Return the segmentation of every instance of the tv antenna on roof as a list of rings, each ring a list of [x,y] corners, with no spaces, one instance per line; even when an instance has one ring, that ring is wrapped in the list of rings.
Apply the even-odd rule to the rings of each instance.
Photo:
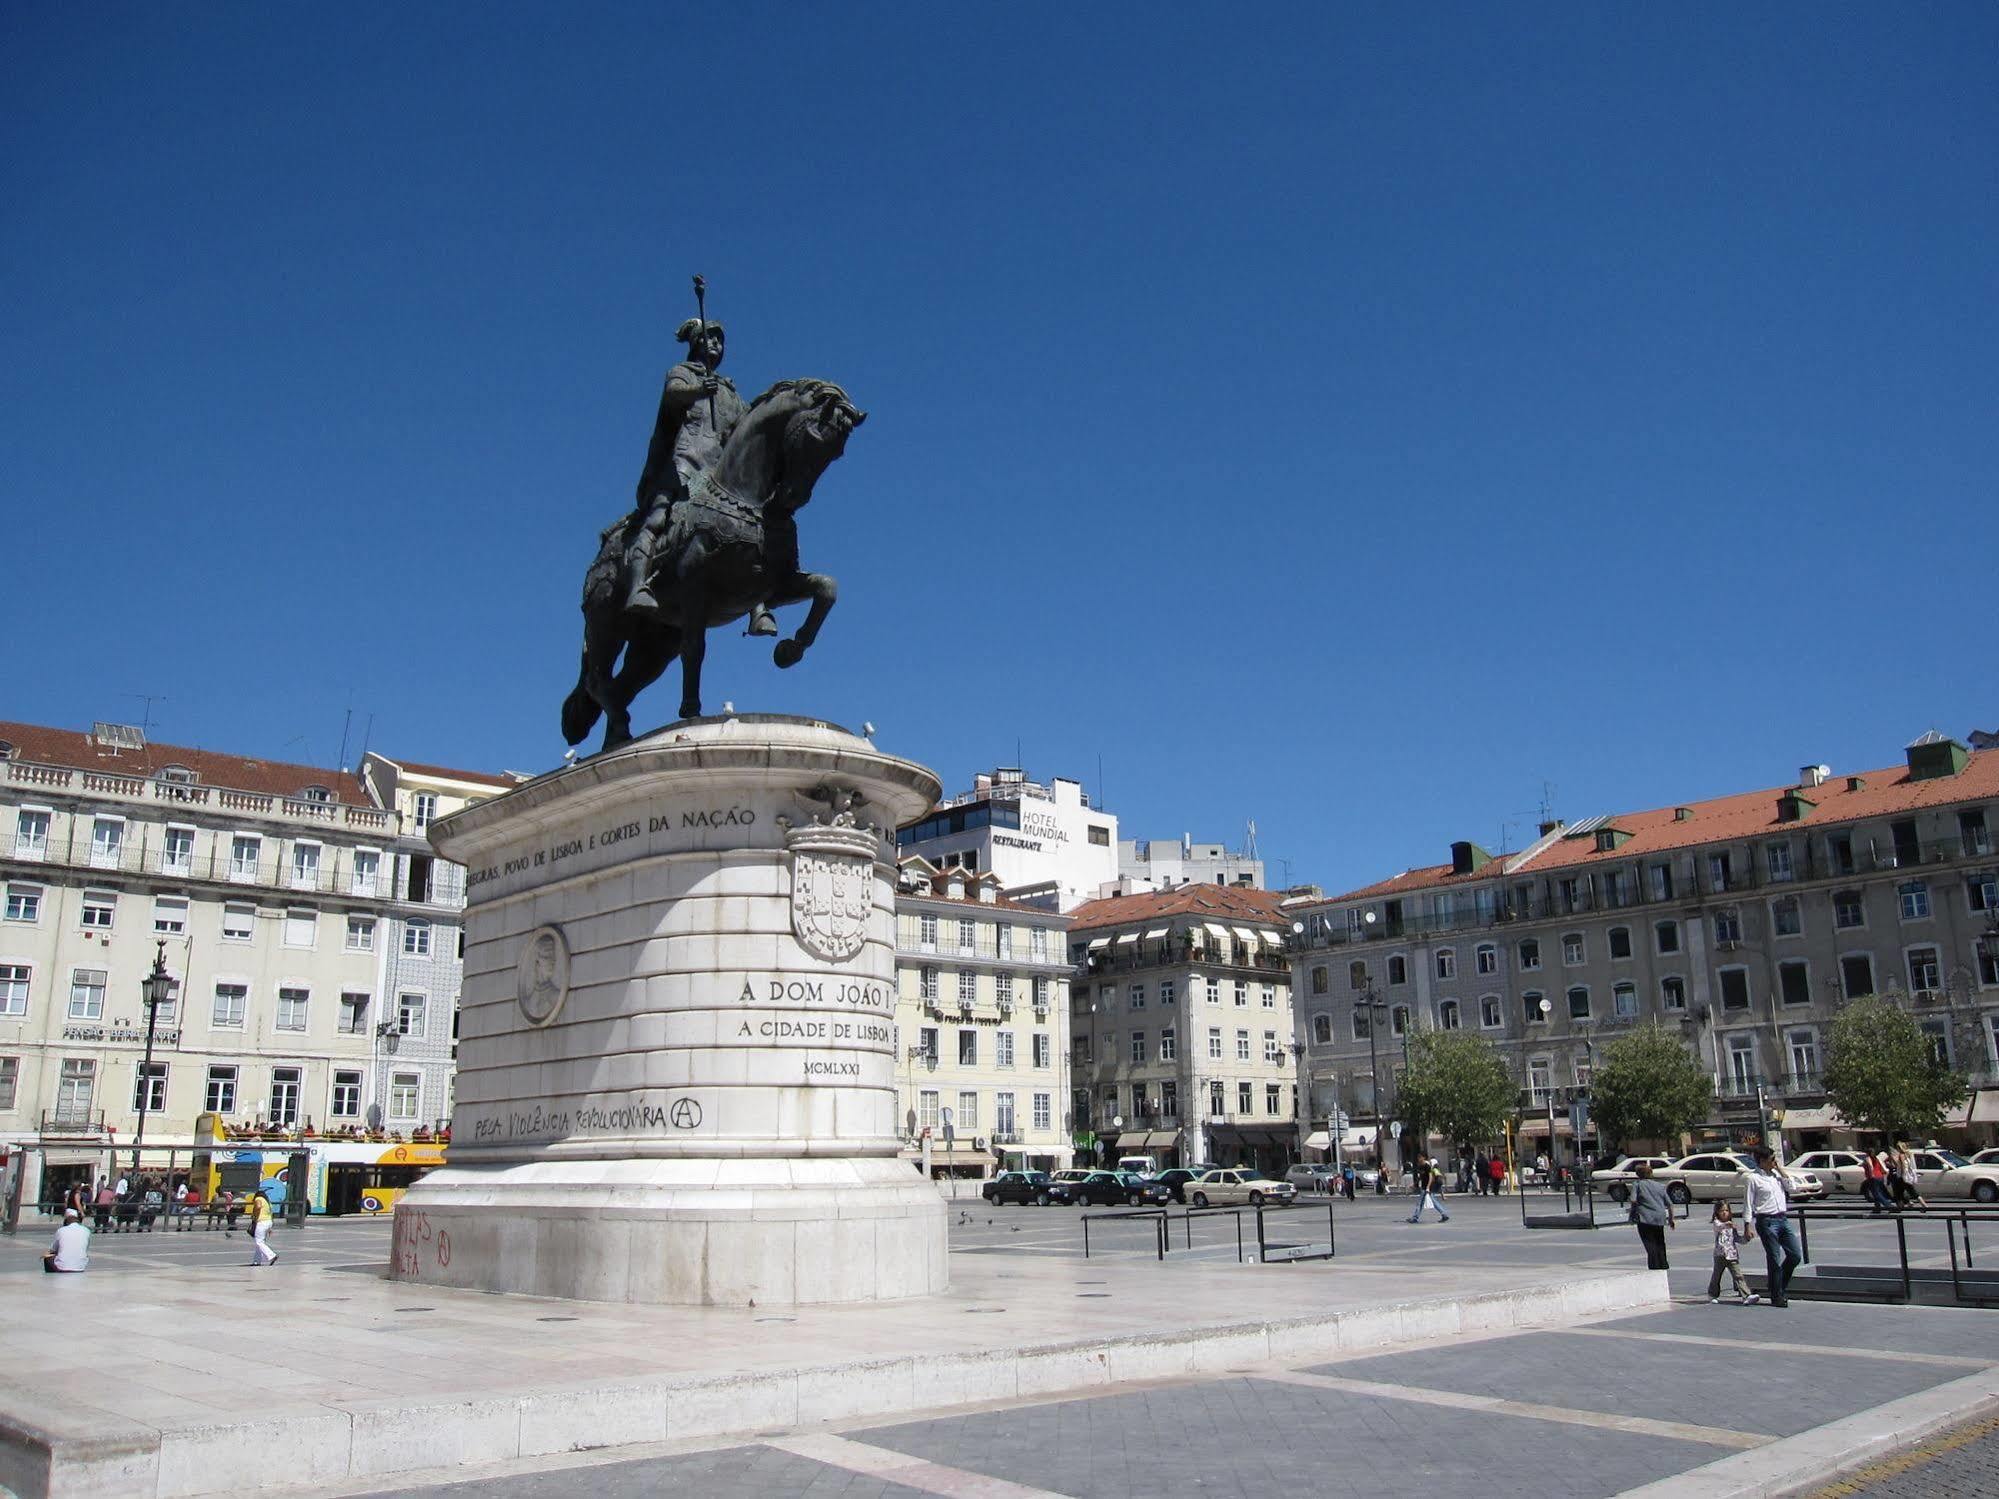
[[[151,722],[150,717],[151,707],[154,702],[164,703],[170,700],[166,695],[129,692],[123,695],[139,698],[145,706],[140,727],[142,734],[150,741]]]

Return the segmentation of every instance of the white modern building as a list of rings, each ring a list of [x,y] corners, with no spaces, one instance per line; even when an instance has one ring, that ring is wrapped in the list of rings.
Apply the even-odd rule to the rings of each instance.
[[[1118,845],[1119,877],[1126,881],[1147,881],[1154,890],[1167,890],[1183,884],[1220,884],[1237,888],[1264,888],[1264,863],[1251,853],[1230,851],[1224,843],[1196,843],[1185,833],[1177,840],[1121,840]]]
[[[1092,806],[1080,782],[1059,777],[1044,785],[1030,780],[1019,768],[1001,768],[975,776],[973,790],[944,800],[928,817],[899,831],[899,856],[921,857],[940,870],[961,869],[971,874],[992,873],[1012,898],[1068,912],[1117,879],[1117,819]]]

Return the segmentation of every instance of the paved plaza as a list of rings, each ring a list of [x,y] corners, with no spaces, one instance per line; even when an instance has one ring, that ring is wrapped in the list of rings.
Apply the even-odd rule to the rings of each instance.
[[[1451,1200],[1451,1222],[1408,1225],[1406,1197],[1335,1204],[1336,1260],[1238,1267],[1232,1218],[1196,1219],[1190,1248],[1179,1219],[1163,1265],[1149,1223],[1093,1221],[1087,1260],[1074,1210],[954,1205],[952,1293],[888,1306],[700,1311],[563,1303],[398,1285],[380,1279],[386,1224],[335,1220],[275,1234],[280,1264],[253,1271],[242,1234],[103,1235],[87,1276],[56,1281],[39,1273],[40,1227],[0,1246],[14,1360],[0,1387],[0,1409],[69,1431],[149,1428],[162,1434],[153,1492],[202,1492],[204,1463],[246,1441],[290,1457],[270,1478],[315,1493],[555,1495],[584,1481],[607,1494],[1245,1495],[1289,1493],[1609,1495],[1659,1484],[1658,1493],[1770,1493],[1772,1474],[1813,1477],[1881,1455],[1890,1438],[1942,1436],[1999,1400],[1999,1314],[1967,1310],[1800,1303],[1787,1310],[1706,1302],[1704,1237],[1680,1225],[1670,1304],[1485,1316],[1435,1308],[1539,1287],[1648,1282],[1632,1231],[1523,1231],[1516,1200]],[[1269,1242],[1323,1245],[1326,1204],[1268,1218]],[[1814,1234],[1816,1258],[1867,1259],[1869,1223]],[[1306,1335],[1310,1318],[1374,1317],[1344,1340]],[[1881,1494],[1924,1494],[1919,1463],[1879,1476]],[[1960,1467],[1989,1459],[1994,1441],[1976,1437],[1936,1456]],[[683,1381],[705,1370],[737,1381],[691,1395]],[[480,1438],[503,1425],[513,1445],[496,1461]],[[1175,1349],[1170,1333],[1206,1329]]]

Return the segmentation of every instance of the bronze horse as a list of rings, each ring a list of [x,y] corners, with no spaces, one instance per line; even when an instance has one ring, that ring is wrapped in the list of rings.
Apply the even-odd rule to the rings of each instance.
[[[707,629],[742,618],[758,603],[776,606],[810,599],[809,613],[794,637],[778,641],[772,657],[779,668],[792,667],[814,641],[838,594],[834,578],[799,570],[795,518],[826,468],[843,453],[849,434],[866,419],[837,384],[819,380],[786,380],[760,395],[734,427],[711,469],[699,473],[675,501],[655,557],[653,592],[662,607],[653,619],[625,613],[629,581],[627,551],[638,516],[623,516],[603,532],[599,552],[586,575],[582,604],[585,632],[579,681],[562,706],[562,729],[568,744],[581,743],[602,713],[606,720],[604,750],[631,739],[630,704],[679,654],[683,670],[682,719],[700,716],[700,679]]]

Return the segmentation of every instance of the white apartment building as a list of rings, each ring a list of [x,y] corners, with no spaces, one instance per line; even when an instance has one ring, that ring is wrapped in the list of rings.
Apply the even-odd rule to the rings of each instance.
[[[1176,840],[1121,840],[1118,844],[1119,879],[1126,881],[1148,881],[1153,889],[1163,890],[1184,884],[1219,884],[1241,888],[1264,888],[1265,871],[1263,861],[1246,852],[1233,852],[1221,843],[1196,843],[1186,834]]]
[[[898,832],[899,855],[904,858],[921,857],[940,870],[961,869],[974,874],[991,872],[1014,899],[1068,912],[1117,879],[1117,819],[1092,806],[1080,782],[1059,777],[1045,785],[1028,780],[1019,768],[1001,768],[975,776],[973,790],[945,799],[930,815]]]
[[[395,821],[345,772],[147,742],[137,728],[101,724],[89,733],[0,721],[0,1137],[29,1157],[25,1195],[34,1196],[44,1164],[64,1180],[101,1166],[106,1143],[130,1144],[144,1097],[147,1145],[189,1144],[199,1112],[290,1127],[359,1125],[380,1091],[375,1032],[391,911]],[[148,1021],[141,988],[158,952],[179,988],[154,1018],[153,1062],[144,1067]]]
[[[907,1159],[920,1161],[927,1132],[933,1175],[984,1177],[1001,1168],[1062,1169],[1073,1162],[1069,1116],[1069,978],[1066,918],[1051,910],[1021,905],[1001,893],[998,877],[911,858],[901,861],[896,899],[898,938],[898,1066]]]
[[[419,763],[368,752],[358,775],[375,804],[394,813],[398,832],[392,847],[394,866],[383,951],[382,1012],[376,1023],[381,1077],[375,1096],[381,1105],[369,1122],[405,1117],[413,1105],[420,1120],[447,1121],[451,1113],[464,945],[465,870],[432,854],[426,835],[431,822],[523,783],[527,775],[485,773]]]

